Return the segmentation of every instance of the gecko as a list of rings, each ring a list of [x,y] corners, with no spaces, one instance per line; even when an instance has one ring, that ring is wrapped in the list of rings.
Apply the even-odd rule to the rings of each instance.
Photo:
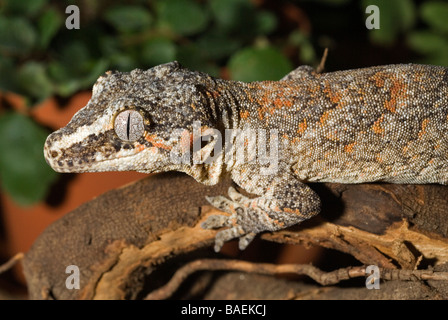
[[[44,152],[47,163],[58,172],[135,171],[147,173],[182,171],[204,185],[212,185],[229,176],[240,189],[230,188],[227,195],[207,197],[208,203],[228,214],[210,216],[201,224],[204,229],[219,229],[215,237],[215,251],[219,251],[225,242],[239,238],[239,248],[243,251],[260,232],[280,230],[299,223],[319,213],[321,209],[321,200],[307,182],[328,182],[352,184],[380,181],[389,183],[410,184],[448,184],[448,68],[430,65],[398,64],[322,73],[309,66],[300,66],[278,81],[241,82],[216,78],[204,73],[190,70],[175,61],[144,70],[136,69],[130,72],[108,72],[99,78],[93,87],[91,99],[84,108],[80,109],[66,126],[49,135],[45,143]],[[241,188],[254,196],[243,195]]]

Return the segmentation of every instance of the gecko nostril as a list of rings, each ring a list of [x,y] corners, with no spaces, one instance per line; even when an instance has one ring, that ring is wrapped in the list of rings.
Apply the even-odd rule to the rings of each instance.
[[[51,156],[52,158],[56,158],[58,156],[58,152],[56,151],[51,151]]]

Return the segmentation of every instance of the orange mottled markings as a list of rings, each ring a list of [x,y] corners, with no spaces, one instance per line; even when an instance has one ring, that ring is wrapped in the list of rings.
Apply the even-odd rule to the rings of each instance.
[[[339,90],[336,91],[332,90],[330,85],[328,81],[325,83],[323,91],[328,97],[333,104],[339,104],[342,98],[342,92]]]
[[[134,151],[135,150],[137,151],[135,152],[140,152],[144,150],[145,148],[145,146],[140,144],[139,144],[135,145]]]
[[[283,211],[289,213],[295,214],[297,215],[301,215],[301,213],[299,209],[283,208]]]
[[[166,150],[170,150],[173,148],[170,146],[168,146],[163,143],[164,142],[157,141],[157,136],[155,135],[146,134],[145,136],[145,140],[151,143],[154,147],[161,148]]]
[[[356,140],[355,142],[345,145],[344,148],[345,152],[349,153],[353,152],[354,147],[356,144]]]
[[[247,119],[249,115],[249,111],[245,110],[241,110],[240,113],[241,120],[242,119]]]
[[[273,114],[279,109],[292,107],[294,103],[289,94],[294,90],[291,86],[279,86],[277,82],[265,81],[262,86],[259,84],[253,84],[250,86],[256,90],[260,89],[261,93],[254,99],[253,97],[249,97],[249,100],[255,102],[259,106],[257,110],[259,120],[262,120],[269,117],[269,114]]]
[[[284,222],[280,222],[279,220],[274,220],[274,222],[273,220],[274,224],[278,225],[279,227],[284,228],[285,226]]]
[[[406,97],[407,93],[407,87],[405,83],[400,79],[398,79],[394,81],[392,86],[390,90],[390,96],[391,96],[389,100],[385,102],[385,108],[392,112],[396,112],[396,107],[398,103],[398,100],[401,100]]]
[[[379,153],[375,155],[375,158],[378,163],[383,163],[384,160],[383,159],[380,153]]]
[[[289,107],[293,106],[293,102],[289,98],[287,94],[289,90],[287,89],[289,88],[280,87],[282,88],[274,88],[276,89],[272,91],[270,90],[266,90],[266,94],[262,99],[266,104],[270,106],[269,109],[270,114],[272,114],[277,110],[282,108]]]
[[[384,114],[373,124],[372,129],[376,134],[382,134],[384,133],[384,129],[381,124],[384,120]]]
[[[191,108],[194,110],[196,110],[196,108],[194,104],[192,102],[191,104]]]
[[[422,122],[421,129],[418,134],[418,138],[420,138],[426,133],[426,129],[429,122],[429,119],[424,119]]]
[[[422,72],[414,72],[413,75],[413,80],[416,82],[420,82],[422,81],[424,77],[424,73]]]
[[[220,92],[218,91],[207,91],[206,93],[208,96],[213,98],[214,99],[215,99],[220,96]]]
[[[339,139],[338,132],[337,130],[332,130],[334,131],[330,131],[326,136],[329,140],[336,141],[340,140]]]
[[[322,124],[320,125],[325,125],[325,123],[327,120],[329,116],[330,112],[331,111],[325,111],[320,118],[319,121]]]
[[[264,117],[265,107],[259,107],[257,111],[258,111],[258,118],[261,120],[263,120]]]
[[[374,81],[376,86],[379,88],[383,87],[385,83],[384,78],[384,77],[388,75],[383,72],[378,72],[368,79]]]
[[[274,106],[277,110],[278,109],[285,107],[291,107],[293,104],[291,100],[283,98],[276,98],[274,101]],[[271,113],[272,114],[274,110],[272,110]],[[273,108],[272,108],[270,109],[275,109]]]
[[[299,127],[297,131],[298,134],[301,135],[306,131],[307,127],[307,122],[305,118],[303,121],[299,123]]]
[[[404,104],[403,101],[400,105],[399,102],[405,99],[407,94],[407,85],[402,79],[398,78],[393,78],[393,74],[383,71],[375,73],[372,77],[368,78],[376,83],[374,84],[379,88],[388,87],[386,84],[386,80],[389,80],[393,83],[390,87],[390,99],[384,102],[384,107],[391,112],[396,112],[396,107]]]

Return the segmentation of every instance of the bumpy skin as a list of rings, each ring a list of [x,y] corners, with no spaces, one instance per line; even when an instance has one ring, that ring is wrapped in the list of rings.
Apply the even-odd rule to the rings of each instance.
[[[45,158],[56,171],[71,172],[134,170],[148,173],[175,170],[185,172],[204,184],[215,184],[227,173],[242,188],[259,197],[246,198],[233,189],[228,190],[230,199],[222,196],[207,199],[214,205],[231,216],[212,216],[202,225],[206,228],[229,227],[217,233],[214,250],[219,250],[225,241],[239,237],[240,248],[244,249],[257,233],[282,229],[309,218],[320,211],[320,199],[304,182],[311,181],[354,183],[381,181],[396,183],[448,183],[448,68],[412,64],[380,66],[362,69],[317,74],[308,66],[299,67],[281,80],[246,83],[216,79],[206,74],[184,69],[176,61],[144,71],[136,69],[130,73],[108,73],[94,84],[92,100],[75,115],[68,125],[49,136],[45,145]],[[200,121],[202,134],[214,127],[224,134],[224,130],[245,128],[278,130],[278,168],[270,174],[260,173],[270,165],[251,162],[227,161],[224,152],[214,156],[213,162],[194,164],[192,154],[189,163],[173,163],[170,152],[177,148],[193,145],[194,121]],[[119,138],[114,128],[114,120],[122,110],[136,110],[143,118],[144,131],[136,141],[125,141]],[[200,150],[203,157],[212,157],[211,149],[218,141],[212,140]],[[225,152],[234,155],[240,145],[236,144]],[[183,140],[173,132],[183,131]]]

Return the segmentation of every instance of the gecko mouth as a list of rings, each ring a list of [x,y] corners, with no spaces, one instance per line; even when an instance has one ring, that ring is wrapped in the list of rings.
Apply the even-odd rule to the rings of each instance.
[[[151,161],[145,156],[143,151],[148,149],[138,151],[137,149],[120,149],[116,151],[107,150],[110,152],[95,151],[92,147],[81,149],[72,150],[72,148],[62,149],[58,149],[52,146],[52,142],[47,139],[44,149],[44,153],[46,161],[53,170],[63,173],[103,172],[110,171],[144,171],[149,173],[153,172],[158,172],[166,164],[165,157],[160,154],[151,153]],[[150,172],[147,168],[151,168]]]
[[[64,156],[64,152],[48,149],[45,150],[45,157],[46,161],[55,171],[63,173],[101,172],[106,171],[112,171],[123,170],[123,163],[127,162],[126,159],[136,156],[136,152],[125,155],[118,155],[118,153],[108,155],[108,158],[103,158],[102,152],[89,153],[88,155],[76,156]],[[127,170],[133,170],[131,167]]]

